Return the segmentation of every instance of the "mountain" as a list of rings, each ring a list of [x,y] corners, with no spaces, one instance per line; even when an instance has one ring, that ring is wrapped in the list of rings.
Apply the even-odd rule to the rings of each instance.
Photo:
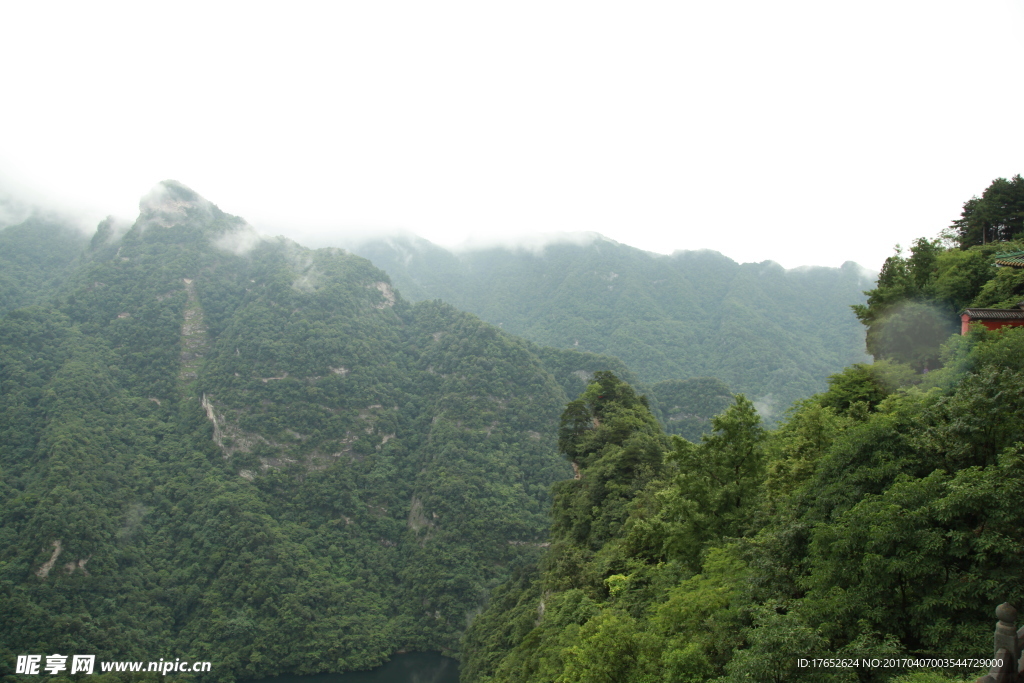
[[[103,661],[210,661],[217,681],[369,668],[401,650],[441,650],[460,656],[465,683],[576,681],[958,681],[992,650],[992,606],[1023,603],[1024,328],[944,336],[937,366],[924,373],[897,358],[852,366],[829,378],[827,391],[800,402],[770,429],[753,402],[712,377],[658,377],[647,392],[622,360],[579,349],[538,346],[439,300],[407,301],[382,269],[341,249],[310,250],[282,238],[267,238],[179,183],[166,180],[145,197],[132,227],[103,222],[89,243],[59,221],[34,217],[1,231],[0,447],[0,665],[12,670],[19,654],[94,654]],[[582,316],[622,288],[616,334],[676,329],[654,314],[683,306],[644,284],[648,265],[657,276],[702,260],[710,286],[685,290],[686,276],[670,282],[695,305],[721,305],[722,327],[741,337],[744,305],[767,306],[766,292],[803,291],[813,310],[812,283],[842,282],[855,268],[825,274],[728,263],[719,255],[655,257],[600,241],[528,254],[494,249],[490,268],[514,292],[540,292],[540,285],[502,274],[502,255],[532,263],[542,285],[553,254],[568,272],[549,292],[583,333],[596,335]],[[1020,273],[990,269],[991,247],[947,250],[918,241],[910,259],[894,258],[862,315],[936,291],[995,303],[1020,295]],[[821,652],[853,665],[823,669],[798,664]],[[586,298],[570,284],[609,274]],[[955,664],[916,672],[906,661]],[[760,341],[742,357],[758,358],[772,342]],[[423,270],[442,283],[453,281],[441,268]],[[578,263],[613,265],[620,270],[588,271]],[[782,321],[807,320],[783,310]],[[708,420],[710,405],[727,408]],[[652,312],[639,324],[635,308]]]
[[[44,301],[53,294],[72,270],[72,264],[80,255],[88,240],[82,232],[66,224],[58,218],[37,214],[16,225],[0,230],[0,314],[19,308]]]
[[[395,291],[387,275],[362,258],[338,249],[309,250],[285,239],[268,239],[181,184],[167,180],[141,201],[139,219],[124,233],[107,221],[86,245],[61,227],[29,221],[0,231],[0,260],[15,265],[0,283],[6,313],[0,324],[0,623],[0,661],[12,666],[16,655],[35,652],[96,654],[100,660],[190,659],[215,662],[217,680],[368,668],[400,649],[458,651],[461,635],[494,586],[538,552],[546,538],[551,483],[573,476],[570,465],[557,455],[556,436],[560,408],[599,370],[629,371],[616,359],[568,350],[542,349],[439,301],[411,304]]]
[[[611,373],[599,373],[584,393],[566,406],[560,421],[559,447],[576,475],[553,486],[550,545],[536,564],[524,564],[500,587],[466,634],[461,665],[462,683],[547,683],[551,681],[642,683],[774,681],[912,683],[960,683],[987,680],[989,671],[1017,669],[1016,655],[993,660],[993,608],[1000,616],[996,646],[1024,600],[1024,515],[1019,504],[1024,475],[1024,328],[992,332],[980,330],[948,340],[946,367],[924,374],[890,361],[854,366],[830,378],[830,390],[798,404],[776,429],[766,430],[751,402],[741,396],[712,421],[713,431],[697,444],[664,435],[643,397]],[[824,669],[810,660],[825,657]]]
[[[515,334],[546,346],[589,351],[619,357],[642,381],[652,386],[661,381],[712,377],[753,398],[763,416],[775,420],[794,401],[825,389],[825,378],[852,363],[865,361],[864,332],[849,306],[865,302],[863,291],[872,285],[873,277],[851,261],[838,268],[802,268],[787,270],[773,262],[739,264],[715,251],[678,252],[670,256],[648,253],[590,233],[534,249],[497,247],[450,252],[420,238],[404,236],[353,244],[350,248],[387,272],[398,290],[414,301],[440,299]]]

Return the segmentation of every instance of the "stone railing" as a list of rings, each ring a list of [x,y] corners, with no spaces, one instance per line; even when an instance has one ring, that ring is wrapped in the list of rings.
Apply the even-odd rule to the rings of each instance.
[[[994,659],[1002,663],[998,666],[994,666],[988,674],[977,679],[976,683],[1024,683],[1024,671],[1022,671],[1021,652],[1024,641],[1024,626],[1020,630],[1016,629],[1017,610],[1006,602],[996,607],[995,614],[998,620],[995,630],[994,641]]]

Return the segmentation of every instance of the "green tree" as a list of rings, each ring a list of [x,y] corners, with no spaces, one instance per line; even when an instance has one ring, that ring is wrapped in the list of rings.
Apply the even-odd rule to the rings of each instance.
[[[980,198],[976,196],[964,203],[961,217],[953,222],[951,229],[954,233],[961,249],[966,249],[974,245],[1011,240],[1016,238],[1024,233],[1024,178],[1019,173],[1010,179],[996,178],[983,193]]]
[[[700,444],[695,445],[675,436],[672,460],[679,468],[674,483],[664,495],[669,518],[678,522],[678,530],[668,538],[670,556],[681,557],[692,566],[699,566],[698,556],[706,545],[726,537],[739,536],[749,533],[764,476],[764,459],[763,444],[765,432],[760,423],[760,418],[752,403],[742,395],[737,395],[732,406],[712,420],[713,434],[703,436]]]
[[[558,443],[560,449],[573,464],[578,478],[556,484],[552,531],[556,539],[570,539],[573,543],[595,550],[617,534],[628,514],[628,504],[646,484],[660,474],[667,445],[666,437],[650,411],[645,397],[637,395],[633,389],[610,372],[595,373],[594,380],[580,398],[568,404],[561,418]]]

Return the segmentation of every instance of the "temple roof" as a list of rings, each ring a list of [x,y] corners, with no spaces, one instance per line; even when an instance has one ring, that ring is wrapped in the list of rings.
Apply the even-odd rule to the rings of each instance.
[[[962,315],[966,315],[973,319],[991,319],[995,320],[1024,319],[1024,310],[1020,309],[1002,309],[980,308],[968,308],[964,310]]]
[[[994,255],[994,262],[996,265],[1013,267],[1018,268],[1024,267],[1024,251],[1018,251]]]

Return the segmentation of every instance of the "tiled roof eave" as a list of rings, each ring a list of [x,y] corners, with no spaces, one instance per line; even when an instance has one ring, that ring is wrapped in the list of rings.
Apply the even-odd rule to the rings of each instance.
[[[964,310],[963,315],[967,315],[972,319],[1013,320],[1011,319],[1024,320],[1024,310],[1004,309],[987,309],[969,308]]]

